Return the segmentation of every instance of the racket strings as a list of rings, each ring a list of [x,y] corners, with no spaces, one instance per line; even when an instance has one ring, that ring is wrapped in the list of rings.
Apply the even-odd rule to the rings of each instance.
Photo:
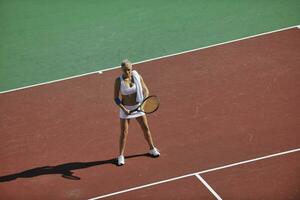
[[[159,102],[158,98],[152,97],[154,98],[148,98],[141,106],[141,110],[145,112],[145,113],[149,113],[153,112],[157,109],[159,105]]]

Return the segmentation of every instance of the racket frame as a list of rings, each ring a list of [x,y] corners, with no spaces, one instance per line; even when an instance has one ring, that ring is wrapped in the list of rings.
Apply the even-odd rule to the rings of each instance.
[[[146,114],[150,114],[158,110],[158,109],[160,105],[160,99],[155,95],[151,95],[147,97],[143,100],[143,101],[137,108],[130,111],[129,115],[136,111],[143,112]],[[151,112],[145,112],[140,109],[146,100],[150,98],[153,98],[154,97],[158,99],[158,104],[156,108],[156,109]]]

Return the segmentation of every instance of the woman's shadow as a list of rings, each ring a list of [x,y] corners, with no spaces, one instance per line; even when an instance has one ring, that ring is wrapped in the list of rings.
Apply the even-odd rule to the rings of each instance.
[[[2,176],[0,176],[0,182],[6,182],[14,180],[18,178],[30,178],[42,175],[57,174],[61,174],[62,177],[67,179],[74,180],[80,180],[80,177],[73,175],[75,170],[92,167],[100,165],[109,164],[116,165],[117,167],[117,161],[115,158],[113,159],[99,161],[87,162],[77,162],[67,163],[55,166],[47,166],[39,167],[31,169],[18,173]],[[152,157],[148,154],[147,153],[143,154],[138,154],[124,157],[127,159],[144,156],[148,157]]]

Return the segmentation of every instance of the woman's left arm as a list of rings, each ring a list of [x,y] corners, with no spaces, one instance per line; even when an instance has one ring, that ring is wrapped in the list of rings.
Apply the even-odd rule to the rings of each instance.
[[[149,92],[148,88],[145,83],[141,75],[140,78],[143,91],[143,94],[145,98],[149,96]]]

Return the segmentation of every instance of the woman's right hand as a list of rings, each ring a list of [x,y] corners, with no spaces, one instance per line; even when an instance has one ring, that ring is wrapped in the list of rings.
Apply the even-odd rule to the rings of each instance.
[[[130,110],[126,109],[127,108],[123,108],[123,110],[127,116],[128,115],[130,114]]]

